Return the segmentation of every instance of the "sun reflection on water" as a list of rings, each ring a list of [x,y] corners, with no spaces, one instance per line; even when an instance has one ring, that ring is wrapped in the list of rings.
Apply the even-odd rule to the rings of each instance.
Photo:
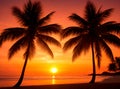
[[[53,75],[52,78],[52,84],[53,84],[57,83],[55,81],[55,75]]]

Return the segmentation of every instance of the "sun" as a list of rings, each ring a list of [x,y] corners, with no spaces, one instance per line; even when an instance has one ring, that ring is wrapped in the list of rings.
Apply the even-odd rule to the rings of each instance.
[[[58,69],[56,67],[52,67],[50,71],[54,74],[57,73]]]

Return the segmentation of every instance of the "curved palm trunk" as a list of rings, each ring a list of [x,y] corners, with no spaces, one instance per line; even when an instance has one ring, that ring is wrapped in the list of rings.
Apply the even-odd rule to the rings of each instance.
[[[26,67],[28,59],[28,55],[25,60],[24,64],[21,75],[18,81],[13,87],[19,87],[21,84],[23,80]]]
[[[90,83],[95,83],[96,75],[96,70],[95,63],[94,54],[94,50],[93,41],[91,45],[92,49],[92,57],[93,69],[92,79],[91,79]]]

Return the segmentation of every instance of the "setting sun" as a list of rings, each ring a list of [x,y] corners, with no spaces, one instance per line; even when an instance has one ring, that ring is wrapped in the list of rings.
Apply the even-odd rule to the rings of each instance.
[[[55,73],[59,70],[55,67],[53,67],[52,69],[51,67],[51,72],[54,73]]]

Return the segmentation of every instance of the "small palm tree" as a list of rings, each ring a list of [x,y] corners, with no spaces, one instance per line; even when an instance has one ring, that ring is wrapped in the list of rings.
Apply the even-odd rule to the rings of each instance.
[[[17,17],[18,20],[22,26],[23,27],[18,27],[3,29],[5,30],[1,33],[0,40],[0,47],[5,41],[10,40],[16,40],[16,41],[9,50],[9,55],[8,53],[9,59],[15,54],[15,53],[21,49],[25,48],[24,58],[25,60],[24,65],[22,70],[21,75],[18,81],[14,87],[19,87],[22,82],[24,75],[26,67],[29,58],[30,59],[32,57],[35,52],[35,43],[38,43],[38,45],[51,55],[53,58],[53,53],[49,47],[47,43],[52,43],[58,46],[60,46],[60,44],[57,40],[50,36],[51,33],[58,33],[60,30],[60,26],[57,24],[52,24],[48,25],[46,24],[48,20],[49,20],[51,16],[54,12],[52,12],[46,16],[45,17],[41,17],[42,12],[42,8],[41,7],[40,2],[31,2],[31,0],[29,0],[27,4],[24,5],[23,11],[18,8],[19,7],[13,7],[12,10],[14,16]]]
[[[108,67],[109,72],[110,71],[112,71],[116,72],[117,68],[116,63],[110,63]]]
[[[93,71],[92,78],[90,82],[90,83],[94,83],[95,81],[96,72],[95,61],[95,54],[97,59],[98,65],[99,69],[100,68],[101,58],[101,51],[104,50],[107,55],[111,60],[113,63],[114,61],[114,59],[113,54],[108,44],[106,43],[110,43],[116,46],[120,47],[120,39],[114,34],[112,33],[119,33],[120,31],[120,24],[115,22],[116,21],[102,22],[107,18],[108,18],[113,10],[111,7],[111,9],[107,9],[103,11],[99,7],[98,11],[95,6],[92,2],[88,1],[85,8],[85,14],[84,12],[85,17],[83,18],[80,16],[74,13],[68,17],[70,18],[70,19],[78,24],[78,26],[73,26],[65,28],[62,32],[62,39],[67,37],[71,35],[73,35],[75,36],[69,39],[69,40],[65,42],[63,49],[65,51],[74,46],[73,52],[72,61],[76,61],[74,60],[80,55],[82,51],[87,52],[91,47],[92,53],[92,57]]]
[[[116,69],[119,70],[120,70],[120,57],[115,57],[116,61],[116,64],[118,68]]]

